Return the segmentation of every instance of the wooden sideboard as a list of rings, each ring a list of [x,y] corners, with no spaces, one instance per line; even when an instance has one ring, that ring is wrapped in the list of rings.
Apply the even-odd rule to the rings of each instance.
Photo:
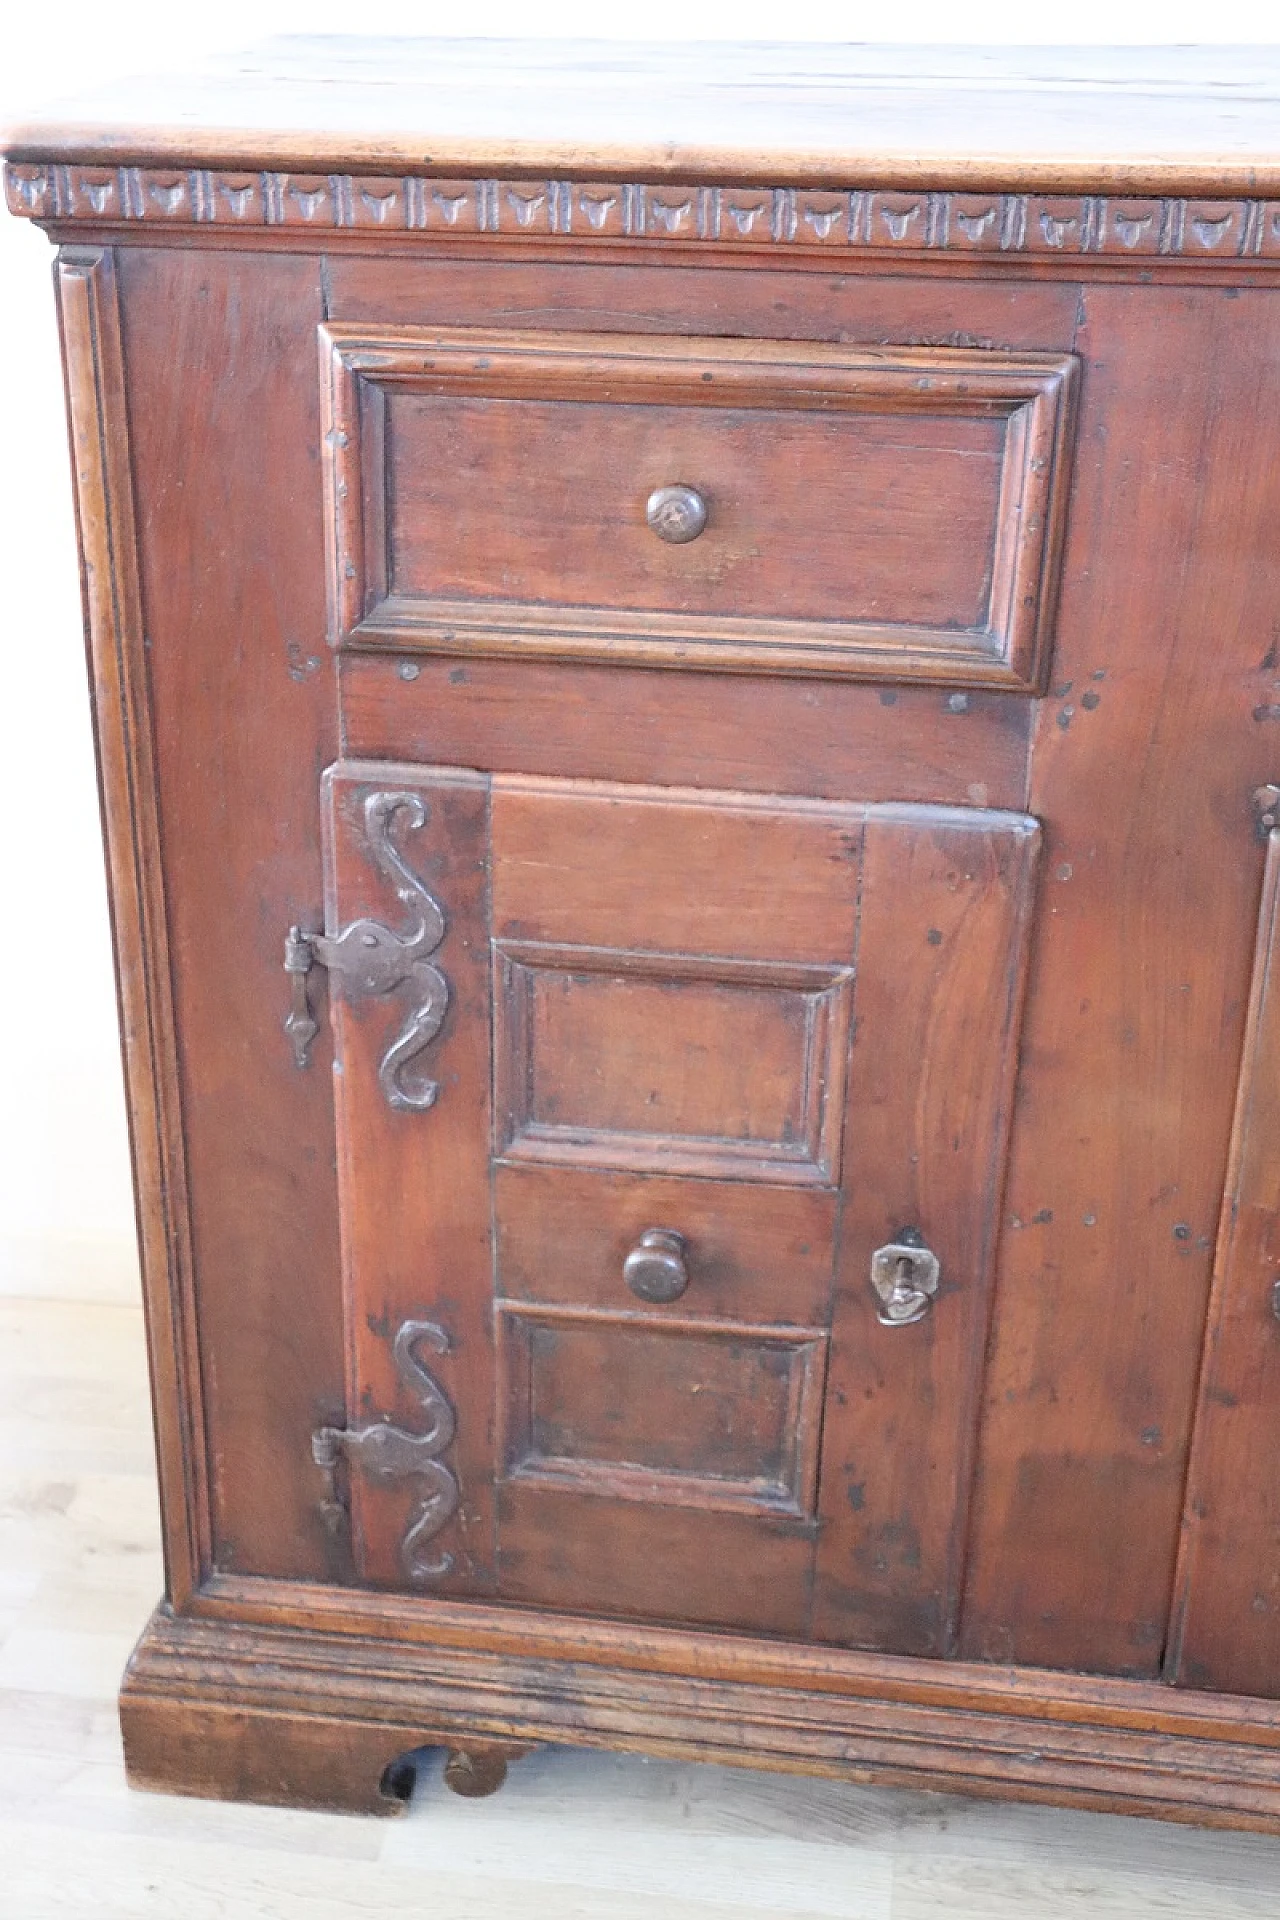
[[[459,1791],[484,1792],[535,1742],[566,1741],[1280,1828],[1280,719],[1280,52],[649,48],[297,40],[197,76],[133,87],[10,132],[7,201],[54,239],[150,1334],[168,1587],[124,1678],[127,1764],[140,1786],[363,1809],[398,1806],[411,1747],[441,1745]]]

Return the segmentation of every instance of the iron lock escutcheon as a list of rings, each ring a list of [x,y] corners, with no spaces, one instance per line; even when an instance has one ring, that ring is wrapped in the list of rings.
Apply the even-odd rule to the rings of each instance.
[[[884,1325],[897,1327],[917,1322],[926,1315],[938,1290],[940,1279],[940,1264],[937,1257],[928,1247],[918,1229],[908,1227],[899,1230],[893,1241],[877,1249],[872,1255],[870,1279],[877,1301],[877,1316]]]

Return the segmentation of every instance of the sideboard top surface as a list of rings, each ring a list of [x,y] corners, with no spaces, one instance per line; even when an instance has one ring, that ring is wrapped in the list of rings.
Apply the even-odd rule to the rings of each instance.
[[[289,36],[191,71],[124,82],[49,109],[9,130],[3,144],[11,160],[315,170],[594,174],[730,184],[764,178],[781,183],[1128,193],[1272,193],[1280,191],[1280,46],[1117,48],[899,47],[855,44],[663,43]]]

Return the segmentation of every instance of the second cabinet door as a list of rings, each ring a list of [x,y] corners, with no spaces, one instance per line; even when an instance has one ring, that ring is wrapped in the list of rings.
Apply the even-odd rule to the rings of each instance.
[[[343,763],[325,776],[328,947],[364,957],[333,969],[352,1427],[387,1424],[352,1462],[350,1500],[356,1573],[364,1581],[914,1652],[946,1653],[954,1626],[1038,833],[1025,815],[496,777],[419,766]]]

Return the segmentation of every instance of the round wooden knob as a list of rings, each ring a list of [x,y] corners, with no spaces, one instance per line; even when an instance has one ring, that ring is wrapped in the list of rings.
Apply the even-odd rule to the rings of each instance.
[[[674,1300],[684,1293],[689,1283],[683,1236],[671,1229],[652,1229],[644,1231],[624,1262],[623,1275],[626,1284],[639,1297],[652,1303],[666,1303]]]
[[[682,484],[660,487],[649,495],[646,507],[646,523],[664,542],[682,544],[693,540],[701,534],[707,524],[708,512],[706,500],[695,488]]]

